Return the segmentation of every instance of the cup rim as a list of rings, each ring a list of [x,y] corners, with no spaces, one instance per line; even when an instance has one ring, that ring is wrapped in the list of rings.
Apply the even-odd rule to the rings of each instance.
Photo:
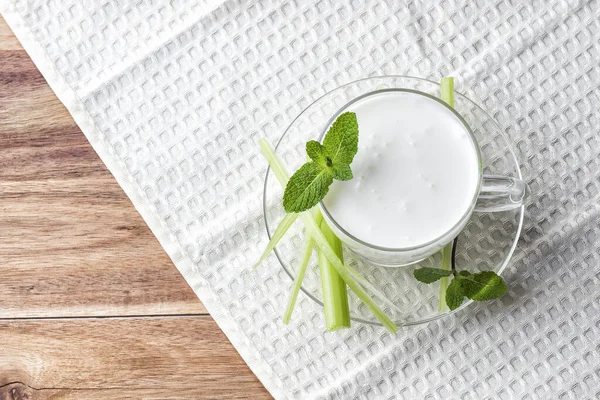
[[[361,245],[380,252],[395,253],[408,252],[422,249],[437,243],[455,229],[469,219],[475,207],[480,191],[483,177],[482,158],[478,143],[469,125],[463,117],[452,107],[437,97],[418,90],[406,88],[384,88],[365,93],[349,101],[336,112],[333,115],[325,125],[318,139],[321,143],[328,129],[333,123],[337,117],[353,104],[365,98],[370,96],[388,92],[408,92],[423,96],[432,100],[440,104],[456,116],[459,121],[465,128],[470,138],[476,153],[478,168],[478,172],[477,185],[469,206],[458,221],[449,229],[430,241],[414,246],[397,248],[380,246],[370,243],[356,237],[341,226],[332,216],[323,201],[319,201],[319,206],[325,218],[337,228],[345,236]]]

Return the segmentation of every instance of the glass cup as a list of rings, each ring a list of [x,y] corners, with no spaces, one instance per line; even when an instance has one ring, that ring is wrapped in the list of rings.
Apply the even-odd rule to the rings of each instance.
[[[320,204],[320,208],[325,219],[331,228],[349,250],[366,261],[378,265],[388,267],[406,266],[420,261],[437,252],[456,237],[463,229],[469,220],[473,212],[498,212],[510,210],[521,207],[527,199],[529,192],[528,186],[524,181],[515,178],[496,175],[484,175],[483,170],[483,162],[481,152],[474,134],[464,118],[454,109],[438,98],[426,93],[417,90],[401,88],[393,88],[371,91],[355,98],[339,109],[331,118],[321,133],[319,140],[321,141],[329,127],[341,113],[345,112],[352,104],[367,97],[390,91],[408,92],[424,96],[437,102],[451,111],[463,125],[471,140],[476,151],[478,162],[478,181],[477,188],[469,206],[457,223],[450,229],[435,239],[417,246],[402,248],[389,248],[366,242],[348,233],[339,222],[334,219],[322,201]]]
[[[437,98],[440,94],[440,82],[409,76],[389,75],[364,78],[337,86],[334,81],[320,89],[322,95],[306,105],[298,104],[298,114],[287,116],[292,118],[276,144],[275,151],[287,166],[289,171],[294,171],[306,162],[306,141],[318,139],[320,134],[331,124],[331,117],[355,98],[382,88],[394,88],[411,89],[426,93]],[[391,303],[381,303],[382,310],[399,326],[413,326],[429,322],[459,312],[470,305],[471,300],[466,301],[458,309],[439,311],[439,285],[426,285],[416,280],[413,275],[415,268],[440,268],[442,260],[442,251],[437,252],[419,262],[403,268],[383,268],[368,261],[344,246],[344,261],[364,276],[366,280],[384,295]],[[456,265],[472,272],[491,271],[501,275],[513,259],[523,225],[525,207],[508,208],[503,212],[476,212],[482,200],[478,200],[473,213],[459,235],[455,253]],[[503,127],[472,99],[455,90],[454,108],[469,125],[480,148],[483,174],[522,178],[518,159],[513,150],[514,139],[504,132],[511,123],[510,119],[501,120]],[[303,252],[305,232],[300,222],[293,225],[276,247],[274,252],[282,268],[276,273],[282,279],[287,278],[294,280],[297,275]],[[286,213],[282,204],[283,189],[269,167],[265,175],[262,203],[265,227],[269,240]],[[304,276],[301,289],[306,296],[319,305],[323,306],[321,279],[314,254]],[[356,322],[382,326],[369,309],[350,290],[349,299],[351,319]],[[497,190],[490,195],[499,194]]]

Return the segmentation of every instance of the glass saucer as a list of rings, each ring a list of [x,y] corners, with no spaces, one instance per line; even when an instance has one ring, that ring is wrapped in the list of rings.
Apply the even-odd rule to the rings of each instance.
[[[408,88],[439,96],[439,84],[425,79],[405,76],[384,76],[367,78],[343,85],[326,94],[308,106],[288,127],[277,144],[275,151],[292,172],[306,161],[305,144],[310,139],[316,140],[335,112],[351,100],[363,94],[382,88]],[[440,268],[441,262],[441,252],[408,267],[386,268],[365,262],[349,251],[344,250],[344,259],[382,292],[400,311],[376,301],[398,326],[408,326],[428,322],[453,313],[467,306],[472,301],[465,301],[462,306],[453,311],[438,312],[439,283],[426,285],[416,281],[413,275],[414,269],[422,267]],[[510,211],[491,213],[474,213],[458,238],[456,257],[456,268],[472,271],[491,270],[501,274],[510,261],[518,241],[523,222],[524,207]],[[491,117],[475,103],[462,94],[455,92],[455,108],[469,124],[477,140],[481,150],[484,174],[509,176],[521,179],[519,166],[509,141]],[[275,249],[276,256],[286,273],[293,279],[300,261],[303,238],[303,225],[298,219]],[[285,214],[281,202],[283,191],[269,168],[265,180],[263,206],[268,238]],[[321,290],[315,250],[301,288],[303,292],[321,306]],[[355,321],[376,325],[381,324],[353,293],[349,291],[351,317]]]

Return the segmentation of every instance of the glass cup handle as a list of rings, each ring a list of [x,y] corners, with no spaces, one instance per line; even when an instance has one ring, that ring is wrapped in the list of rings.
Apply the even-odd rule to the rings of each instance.
[[[480,193],[474,211],[483,212],[493,212],[511,210],[522,206],[529,196],[530,191],[528,185],[522,180],[510,177],[491,175],[484,175]]]

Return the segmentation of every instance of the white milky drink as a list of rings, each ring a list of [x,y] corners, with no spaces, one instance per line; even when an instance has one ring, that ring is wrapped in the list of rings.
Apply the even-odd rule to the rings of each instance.
[[[435,100],[417,93],[402,91],[390,91],[372,94],[350,105],[345,111],[356,112],[359,126],[359,150],[351,166],[354,176],[351,181],[334,181],[323,203],[331,218],[346,232],[360,240],[374,246],[399,249],[420,246],[435,240],[451,230],[470,209],[479,184],[478,155],[475,144],[461,120],[447,107]]]

